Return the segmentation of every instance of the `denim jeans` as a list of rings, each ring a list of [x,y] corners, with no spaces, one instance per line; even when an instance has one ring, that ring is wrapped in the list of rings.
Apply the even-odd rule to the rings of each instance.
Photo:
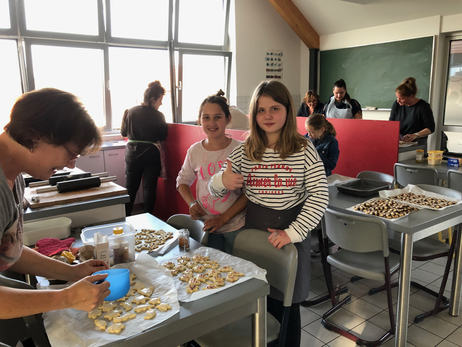
[[[233,231],[220,234],[209,233],[208,237],[207,246],[208,247],[214,248],[225,252],[231,254],[233,249],[234,243],[236,237],[240,231],[244,230],[244,228],[240,228],[240,229]]]

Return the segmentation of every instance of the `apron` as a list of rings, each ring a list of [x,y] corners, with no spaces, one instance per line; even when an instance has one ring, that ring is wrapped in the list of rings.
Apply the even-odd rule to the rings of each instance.
[[[349,119],[353,119],[352,106],[347,100],[343,100],[343,101],[347,106],[347,108],[341,109],[337,108],[335,104],[335,98],[336,97],[332,96],[327,106],[326,113],[326,118],[338,118]]]
[[[154,142],[138,140],[130,140],[129,138],[128,142],[137,143],[145,143],[154,145],[158,150],[160,154],[161,166],[160,177],[164,179],[165,181],[167,178],[166,168],[165,161],[165,152],[163,148],[163,144],[159,141],[158,142]]]
[[[267,231],[267,228],[282,229],[288,228],[292,221],[296,219],[305,203],[303,202],[292,208],[287,210],[276,210],[261,206],[254,203],[249,200],[247,204],[246,221],[245,228],[252,228]],[[309,296],[311,269],[311,233],[308,233],[307,238],[301,242],[294,244],[298,252],[298,265],[293,297],[293,303],[298,303],[303,301]],[[278,290],[270,286],[270,297],[283,302],[283,294]]]

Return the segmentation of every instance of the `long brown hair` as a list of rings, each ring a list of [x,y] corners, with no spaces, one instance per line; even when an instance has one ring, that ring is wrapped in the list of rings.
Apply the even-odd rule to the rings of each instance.
[[[402,96],[406,97],[410,97],[412,95],[416,95],[418,90],[417,87],[416,83],[416,79],[412,77],[407,77],[395,90],[395,92]]]
[[[308,117],[305,122],[306,126],[312,126],[315,130],[319,130],[323,127],[325,128],[325,132],[332,134],[333,136],[337,135],[336,131],[333,125],[326,119],[324,115],[316,113],[314,113]]]
[[[267,139],[266,134],[258,125],[256,119],[258,107],[258,101],[261,96],[266,96],[270,97],[275,101],[281,104],[286,108],[287,114],[286,121],[283,127],[278,141],[275,145],[275,151],[279,152],[279,158],[284,159],[297,152],[303,147],[307,147],[307,140],[297,132],[296,117],[292,98],[287,88],[281,82],[274,80],[261,82],[254,92],[251,99],[249,111],[250,113],[250,135],[245,141],[244,147],[246,156],[253,161],[261,161],[267,145]]]

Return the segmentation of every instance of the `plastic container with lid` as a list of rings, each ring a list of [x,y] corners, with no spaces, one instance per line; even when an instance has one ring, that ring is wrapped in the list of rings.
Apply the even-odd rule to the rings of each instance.
[[[443,155],[443,151],[435,150],[431,151],[428,151],[428,164],[433,165],[437,165],[442,163]]]
[[[99,231],[101,235],[107,235],[108,238],[111,258],[111,264],[115,263],[114,260],[123,259],[124,262],[129,261],[135,261],[135,229],[130,223],[126,222],[116,223],[84,228],[81,233],[81,240],[86,245],[94,245],[94,241],[93,237],[95,233]],[[115,259],[113,258],[114,254],[114,245],[116,245],[116,253],[119,258]],[[128,249],[128,256],[125,256],[125,249]],[[118,256],[122,253],[122,257]]]

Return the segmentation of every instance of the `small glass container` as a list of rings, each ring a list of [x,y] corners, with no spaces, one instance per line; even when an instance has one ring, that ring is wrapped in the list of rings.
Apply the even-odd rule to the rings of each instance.
[[[416,152],[416,160],[415,158],[416,163],[423,163],[424,159],[424,150],[422,149],[417,149]]]
[[[188,229],[180,229],[179,232],[178,240],[180,249],[185,251],[189,251],[190,247],[190,244],[189,240],[190,234]]]
[[[124,258],[123,249],[121,249],[120,244],[121,243],[115,243],[113,246],[113,263],[116,264],[122,263],[124,262]]]
[[[130,260],[129,243],[128,241],[123,241],[122,243],[121,241],[121,246],[123,254],[123,261],[125,262],[129,262]]]

